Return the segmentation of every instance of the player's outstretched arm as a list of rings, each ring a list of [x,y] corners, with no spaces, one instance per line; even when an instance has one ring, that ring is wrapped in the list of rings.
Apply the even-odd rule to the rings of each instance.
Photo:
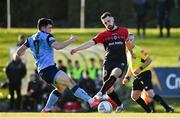
[[[71,54],[73,54],[81,50],[83,50],[91,47],[96,44],[95,43],[93,40],[91,40],[87,42],[74,49],[71,50]]]
[[[16,52],[16,58],[15,59],[19,58],[20,56],[24,55],[25,52],[27,48],[25,45],[23,45],[19,47]]]
[[[77,40],[77,37],[75,35],[71,35],[71,37],[67,40],[61,43],[56,42],[58,41],[53,42],[51,46],[57,50],[58,50],[62,49],[66,47],[73,42]]]

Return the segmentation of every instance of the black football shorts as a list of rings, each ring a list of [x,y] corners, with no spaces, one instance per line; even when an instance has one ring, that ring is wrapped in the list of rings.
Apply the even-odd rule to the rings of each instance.
[[[153,87],[151,80],[152,78],[151,72],[152,71],[148,70],[144,72],[143,71],[140,75],[139,74],[133,82],[133,90],[141,90],[145,89],[147,91],[154,88]]]

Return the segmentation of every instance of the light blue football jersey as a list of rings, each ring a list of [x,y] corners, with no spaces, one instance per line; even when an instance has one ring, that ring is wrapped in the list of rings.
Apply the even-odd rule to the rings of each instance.
[[[51,45],[54,41],[55,43],[55,38],[49,33],[44,32],[42,31],[38,31],[37,33],[28,38],[26,42],[23,44],[27,47],[30,48],[31,52],[33,56],[34,57],[38,72],[43,69],[50,66],[55,65],[54,58],[54,50],[52,46],[51,48]]]

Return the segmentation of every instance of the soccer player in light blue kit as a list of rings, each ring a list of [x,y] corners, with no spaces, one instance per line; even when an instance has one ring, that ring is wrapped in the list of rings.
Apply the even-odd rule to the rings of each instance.
[[[50,33],[53,25],[53,21],[50,19],[44,18],[42,18],[38,20],[37,27],[39,30],[35,34],[28,38],[26,42],[20,47],[18,49],[16,53],[16,57],[22,56],[26,50],[26,49],[30,48],[32,54],[35,60],[38,72],[42,79],[46,81],[49,84],[51,84],[56,87],[56,89],[52,91],[45,106],[42,110],[42,112],[50,112],[53,106],[64,91],[67,87],[72,90],[72,91],[76,97],[78,97],[82,99],[90,104],[90,107],[93,107],[97,105],[100,101],[96,99],[91,97],[82,89],[65,73],[57,68],[54,61],[54,52],[53,47],[57,50],[63,49],[64,48],[77,39],[76,36],[72,35],[69,40],[67,40],[61,43],[58,43],[55,39]]]

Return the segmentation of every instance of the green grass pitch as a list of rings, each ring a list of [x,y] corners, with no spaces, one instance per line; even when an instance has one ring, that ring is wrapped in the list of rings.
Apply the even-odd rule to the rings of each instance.
[[[151,114],[143,113],[0,113],[0,117],[3,118],[179,118],[180,116],[180,114],[176,113],[149,113]]]

